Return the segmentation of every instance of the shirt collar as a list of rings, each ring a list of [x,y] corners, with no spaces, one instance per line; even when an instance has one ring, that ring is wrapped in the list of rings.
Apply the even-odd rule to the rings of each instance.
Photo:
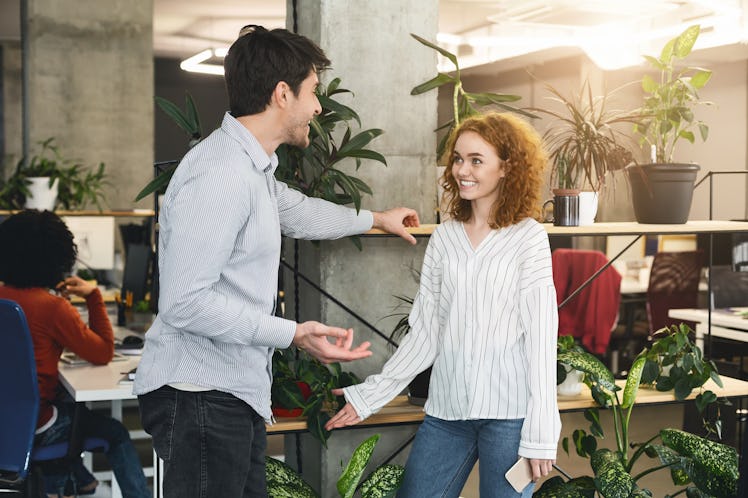
[[[254,135],[227,111],[224,116],[221,126],[222,130],[235,140],[237,140],[249,157],[254,167],[258,170],[264,173],[273,173],[278,165],[278,158],[274,151],[269,157]]]

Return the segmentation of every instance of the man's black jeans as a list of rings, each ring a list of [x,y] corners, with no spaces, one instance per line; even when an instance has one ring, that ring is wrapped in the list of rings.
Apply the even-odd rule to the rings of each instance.
[[[153,438],[153,444],[156,454],[164,461],[163,497],[168,498],[213,498],[222,497],[265,498],[267,494],[264,459],[266,447],[265,422],[249,405],[230,394],[214,390],[199,392],[181,391],[165,385],[158,390],[139,396],[140,410],[143,427]]]

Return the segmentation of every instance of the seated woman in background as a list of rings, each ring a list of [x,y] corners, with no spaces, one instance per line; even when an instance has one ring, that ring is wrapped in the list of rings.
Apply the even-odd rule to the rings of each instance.
[[[29,210],[11,216],[0,224],[0,282],[0,297],[17,302],[24,311],[32,336],[39,387],[40,403],[35,445],[46,445],[68,440],[74,402],[60,385],[58,378],[58,361],[66,348],[93,364],[106,364],[112,359],[114,350],[113,333],[102,296],[97,287],[75,276],[69,276],[78,254],[72,234],[62,220],[52,212]],[[98,437],[108,441],[109,449],[106,454],[125,498],[144,498],[150,494],[140,462],[127,430],[120,422],[82,407],[81,422],[83,437]],[[45,487],[50,498],[74,494],[67,475],[51,475],[45,472]],[[93,494],[98,482],[79,460],[73,470],[78,494]],[[67,298],[71,294],[84,298],[88,309],[90,326],[83,322],[79,314]]]

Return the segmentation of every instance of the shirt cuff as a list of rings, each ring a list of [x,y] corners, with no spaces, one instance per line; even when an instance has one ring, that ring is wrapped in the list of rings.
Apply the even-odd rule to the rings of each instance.
[[[359,392],[356,386],[349,386],[343,389],[345,400],[351,404],[359,417],[362,421],[369,417],[372,413],[371,409]]]
[[[91,305],[104,304],[103,296],[97,286],[87,297],[86,295],[85,299],[87,306]]]
[[[263,315],[260,319],[255,336],[252,342],[253,345],[284,349],[290,346],[294,337],[297,325],[295,321],[289,320],[271,315]]]
[[[520,442],[518,453],[518,455],[529,459],[538,459],[555,460],[557,455],[557,448],[555,447],[550,448],[539,445],[529,445],[526,443]]]
[[[371,211],[367,210],[361,209],[353,220],[352,227],[355,233],[362,233],[366,232],[372,228],[374,219]]]

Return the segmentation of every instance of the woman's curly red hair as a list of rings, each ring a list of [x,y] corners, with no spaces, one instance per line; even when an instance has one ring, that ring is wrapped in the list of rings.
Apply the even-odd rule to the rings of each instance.
[[[506,173],[501,188],[499,197],[492,207],[489,224],[494,229],[515,224],[527,217],[539,219],[541,212],[541,188],[544,181],[544,173],[548,160],[548,156],[542,145],[541,137],[529,123],[512,114],[492,112],[487,114],[472,117],[467,119],[454,129],[447,143],[442,161],[447,167],[440,181],[443,187],[448,216],[462,222],[468,221],[472,214],[471,201],[461,199],[459,195],[459,186],[452,173],[454,150],[457,139],[464,132],[471,131],[476,133],[495,148],[499,157],[505,162]]]

